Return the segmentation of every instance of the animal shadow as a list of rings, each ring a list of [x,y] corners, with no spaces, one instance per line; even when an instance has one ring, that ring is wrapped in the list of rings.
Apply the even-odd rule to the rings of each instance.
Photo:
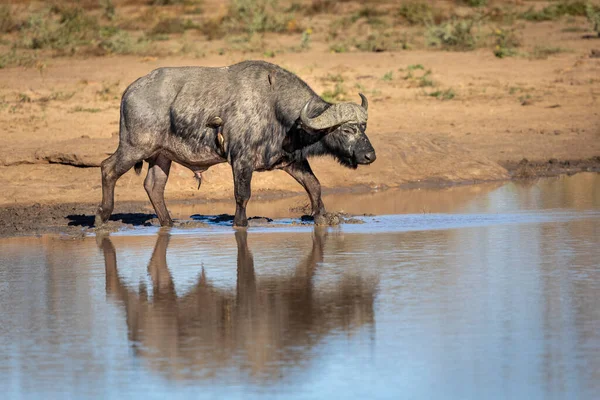
[[[111,216],[109,220],[112,221],[118,221],[126,225],[141,226],[152,226],[151,220],[157,217],[155,214],[139,213],[116,213]],[[90,228],[95,227],[94,223],[95,215],[73,214],[66,217],[69,221],[68,226],[78,226]]]

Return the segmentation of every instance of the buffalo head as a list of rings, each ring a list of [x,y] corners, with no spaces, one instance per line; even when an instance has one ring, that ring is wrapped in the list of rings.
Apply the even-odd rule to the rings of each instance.
[[[375,151],[366,134],[368,101],[364,95],[360,93],[362,101],[360,106],[353,103],[343,103],[331,105],[320,114],[310,119],[308,114],[310,99],[301,112],[300,119],[304,128],[309,131],[322,133],[327,132],[321,141],[328,151],[332,155],[343,165],[355,169],[360,164],[368,165],[375,161],[376,157]]]

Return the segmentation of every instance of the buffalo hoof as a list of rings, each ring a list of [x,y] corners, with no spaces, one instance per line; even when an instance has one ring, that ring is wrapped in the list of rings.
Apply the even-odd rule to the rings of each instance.
[[[326,217],[325,214],[319,214],[314,216],[314,225],[317,226],[324,226],[329,225]]]
[[[234,219],[233,226],[235,228],[244,228],[248,227],[248,221],[247,219],[239,220]]]
[[[160,221],[160,223],[161,227],[167,228],[175,226],[174,225],[174,223],[172,219],[169,219],[165,221]]]
[[[338,215],[334,213],[326,213],[324,214],[315,215],[314,218],[314,225],[317,226],[334,226],[339,225],[342,221],[339,215]]]
[[[106,220],[103,220],[102,216],[98,214],[95,215],[94,225],[97,229],[98,228],[104,225],[105,221]]]

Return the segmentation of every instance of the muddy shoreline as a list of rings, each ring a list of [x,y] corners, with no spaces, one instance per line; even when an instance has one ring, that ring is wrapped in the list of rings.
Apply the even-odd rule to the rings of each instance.
[[[96,232],[93,223],[97,203],[75,202],[73,203],[45,204],[36,203],[0,206],[0,237],[28,236],[46,234],[62,234],[71,237],[79,237]],[[555,159],[534,161],[523,159],[519,162],[508,161],[499,163],[508,170],[511,180],[518,181],[574,174],[581,172],[600,172],[600,156],[579,160],[559,160]],[[114,213],[103,232],[131,229],[144,226],[160,226],[148,201],[121,201],[116,204]],[[481,184],[485,182],[470,181],[452,182],[431,179],[401,185],[396,188],[380,187],[376,191],[431,188],[429,189]],[[294,192],[275,191],[271,193],[263,192],[253,196],[253,201],[262,201],[297,198],[300,203],[305,203],[305,195]],[[323,194],[355,194],[373,192],[371,188],[358,185],[351,188],[325,189]],[[229,205],[226,198],[218,200],[170,200],[169,205],[210,204]],[[205,219],[188,217],[176,219],[176,227],[187,228],[206,226]],[[289,210],[290,217],[300,217],[306,210],[306,206],[295,207],[290,205]],[[269,224],[265,219],[257,219],[254,224]],[[269,215],[261,216],[268,219]]]

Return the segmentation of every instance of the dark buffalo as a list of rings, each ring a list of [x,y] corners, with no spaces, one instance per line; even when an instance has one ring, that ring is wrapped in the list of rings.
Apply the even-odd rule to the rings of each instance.
[[[119,177],[135,166],[137,173],[141,170],[143,159],[149,163],[149,170],[144,185],[162,226],[173,224],[164,202],[164,191],[172,160],[188,167],[201,179],[201,173],[215,164],[229,162],[233,170],[236,207],[234,226],[247,226],[246,206],[251,194],[251,179],[254,171],[281,169],[287,172],[305,188],[311,200],[312,213],[318,223],[325,211],[321,198],[321,188],[307,161],[308,156],[331,155],[346,167],[355,168],[360,164],[370,164],[376,159],[375,152],[366,134],[368,101],[363,94],[361,106],[351,103],[331,104],[323,100],[303,81],[293,74],[275,65],[260,61],[247,61],[235,65],[219,68],[194,67],[160,68],[137,80],[124,91],[120,109],[120,141],[116,152],[101,163],[103,198],[96,215],[96,227],[107,221],[114,207],[114,187]]]

